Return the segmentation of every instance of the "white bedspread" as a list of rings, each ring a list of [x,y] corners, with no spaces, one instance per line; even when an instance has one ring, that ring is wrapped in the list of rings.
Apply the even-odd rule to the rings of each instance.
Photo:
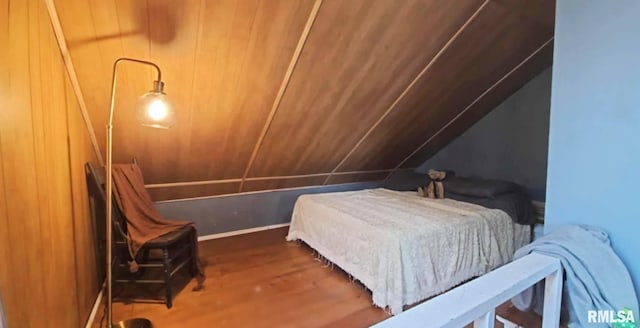
[[[483,274],[511,260],[515,250],[529,242],[530,236],[530,227],[515,224],[505,212],[449,199],[436,200],[419,197],[417,193],[392,191],[385,189],[372,189],[359,191],[306,195],[299,197],[295,206],[287,240],[302,240],[321,254],[360,281],[372,291],[373,303],[380,307],[389,307],[393,315],[402,312],[403,305],[409,305],[441,293],[469,279]]]

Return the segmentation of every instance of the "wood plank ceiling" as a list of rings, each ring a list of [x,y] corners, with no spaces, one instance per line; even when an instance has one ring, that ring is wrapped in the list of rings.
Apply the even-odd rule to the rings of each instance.
[[[415,168],[551,63],[555,1],[491,0],[375,0],[180,0],[55,0],[70,54],[100,147],[104,153],[104,134],[108,108],[111,65],[116,58],[123,56],[152,60],[161,66],[167,89],[180,117],[177,125],[168,132],[138,127],[131,112],[138,95],[150,88],[154,73],[145,67],[124,65],[116,101],[114,159],[122,163],[137,157],[154,198],[161,200],[270,189],[385,179],[393,170]]]

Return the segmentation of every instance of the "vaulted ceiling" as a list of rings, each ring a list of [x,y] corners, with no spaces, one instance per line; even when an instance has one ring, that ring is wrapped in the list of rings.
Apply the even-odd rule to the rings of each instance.
[[[54,0],[69,52],[70,60],[97,139],[97,147],[104,153],[104,136],[109,104],[111,71],[114,60],[124,56],[155,61],[162,69],[167,92],[178,112],[178,124],[168,131],[138,127],[132,110],[139,95],[150,88],[155,74],[148,67],[123,63],[117,90],[114,141],[114,160],[125,163],[135,157],[141,165],[154,199],[161,200],[302,186],[380,180],[396,170],[416,167],[453,139],[551,63],[555,3],[551,0],[526,1],[522,0],[196,0]]]

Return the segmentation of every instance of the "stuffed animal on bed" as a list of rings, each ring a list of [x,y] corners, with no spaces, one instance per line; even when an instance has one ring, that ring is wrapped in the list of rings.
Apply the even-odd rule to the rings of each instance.
[[[425,187],[418,187],[418,194],[422,197],[442,199],[444,198],[444,186],[442,181],[446,178],[447,174],[445,171],[439,171],[430,169],[428,172],[429,184]]]

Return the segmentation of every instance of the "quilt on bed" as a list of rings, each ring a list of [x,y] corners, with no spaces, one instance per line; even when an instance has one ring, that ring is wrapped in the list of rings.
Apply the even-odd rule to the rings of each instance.
[[[393,314],[401,313],[404,305],[409,305],[441,293],[469,279],[486,273],[494,268],[510,261],[514,251],[530,241],[530,226],[516,225],[505,212],[449,199],[436,200],[418,197],[416,193],[392,191],[385,189],[370,189],[360,191],[307,195],[301,196],[295,204],[287,241],[302,240],[321,254],[360,281],[372,291],[373,303],[381,308],[389,307]]]

